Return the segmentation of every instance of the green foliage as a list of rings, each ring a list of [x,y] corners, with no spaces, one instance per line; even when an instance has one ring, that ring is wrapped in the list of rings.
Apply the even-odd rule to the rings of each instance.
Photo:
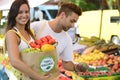
[[[97,9],[97,6],[95,4],[91,3],[87,3],[86,0],[80,0],[80,5],[79,5],[82,9],[84,11],[93,10]]]
[[[85,0],[69,0],[72,2],[81,7],[83,11],[94,10],[98,9],[96,5],[92,3],[87,3],[87,1]]]
[[[0,25],[0,28],[3,28],[8,24],[5,22],[2,23],[4,24]]]

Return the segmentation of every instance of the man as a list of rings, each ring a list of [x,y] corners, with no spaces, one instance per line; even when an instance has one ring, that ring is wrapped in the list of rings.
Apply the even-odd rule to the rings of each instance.
[[[58,45],[56,47],[58,55],[58,58],[61,59],[62,59],[63,67],[68,70],[71,71],[85,71],[84,67],[83,66],[79,66],[82,68],[78,68],[78,65],[74,64],[73,61],[73,53],[72,40],[67,32],[68,30],[74,26],[74,23],[76,23],[79,17],[82,13],[82,12],[81,8],[72,3],[65,3],[61,5],[57,15],[55,19],[51,21],[40,21],[31,23],[31,27],[34,31],[36,36],[36,39],[38,39],[42,37],[47,35],[51,35],[58,41]]]

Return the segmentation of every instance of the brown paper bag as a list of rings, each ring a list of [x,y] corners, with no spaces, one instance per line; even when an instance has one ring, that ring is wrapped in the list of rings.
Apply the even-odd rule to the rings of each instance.
[[[21,53],[21,57],[23,61],[27,64],[33,69],[39,73],[43,75],[49,75],[50,74],[51,75],[49,79],[50,80],[59,80],[55,78],[59,78],[58,77],[60,73],[58,67],[58,61],[57,54],[56,50],[53,51],[49,52],[45,52],[31,53]],[[22,76],[22,80],[31,80],[27,75],[23,74]]]

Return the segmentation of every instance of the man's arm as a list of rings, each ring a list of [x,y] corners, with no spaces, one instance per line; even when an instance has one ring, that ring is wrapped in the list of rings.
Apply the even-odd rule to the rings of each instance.
[[[74,64],[73,62],[69,61],[62,61],[63,68],[70,71],[80,72],[84,72],[87,71],[88,67],[89,68],[87,64],[88,63],[82,63]]]
[[[69,61],[62,61],[63,68],[70,71],[75,71],[75,64],[74,66],[73,62]]]

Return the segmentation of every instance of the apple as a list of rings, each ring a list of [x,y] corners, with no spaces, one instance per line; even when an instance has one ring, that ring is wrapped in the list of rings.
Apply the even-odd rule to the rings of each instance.
[[[110,56],[109,54],[109,58],[114,59],[114,55],[112,53]]]
[[[72,73],[71,72],[66,70],[65,73],[65,75],[70,76],[68,77],[72,76]]]
[[[62,60],[60,59],[58,63],[58,66],[61,67],[62,65]]]
[[[119,69],[118,68],[118,64],[114,64],[112,68],[115,70]]]

